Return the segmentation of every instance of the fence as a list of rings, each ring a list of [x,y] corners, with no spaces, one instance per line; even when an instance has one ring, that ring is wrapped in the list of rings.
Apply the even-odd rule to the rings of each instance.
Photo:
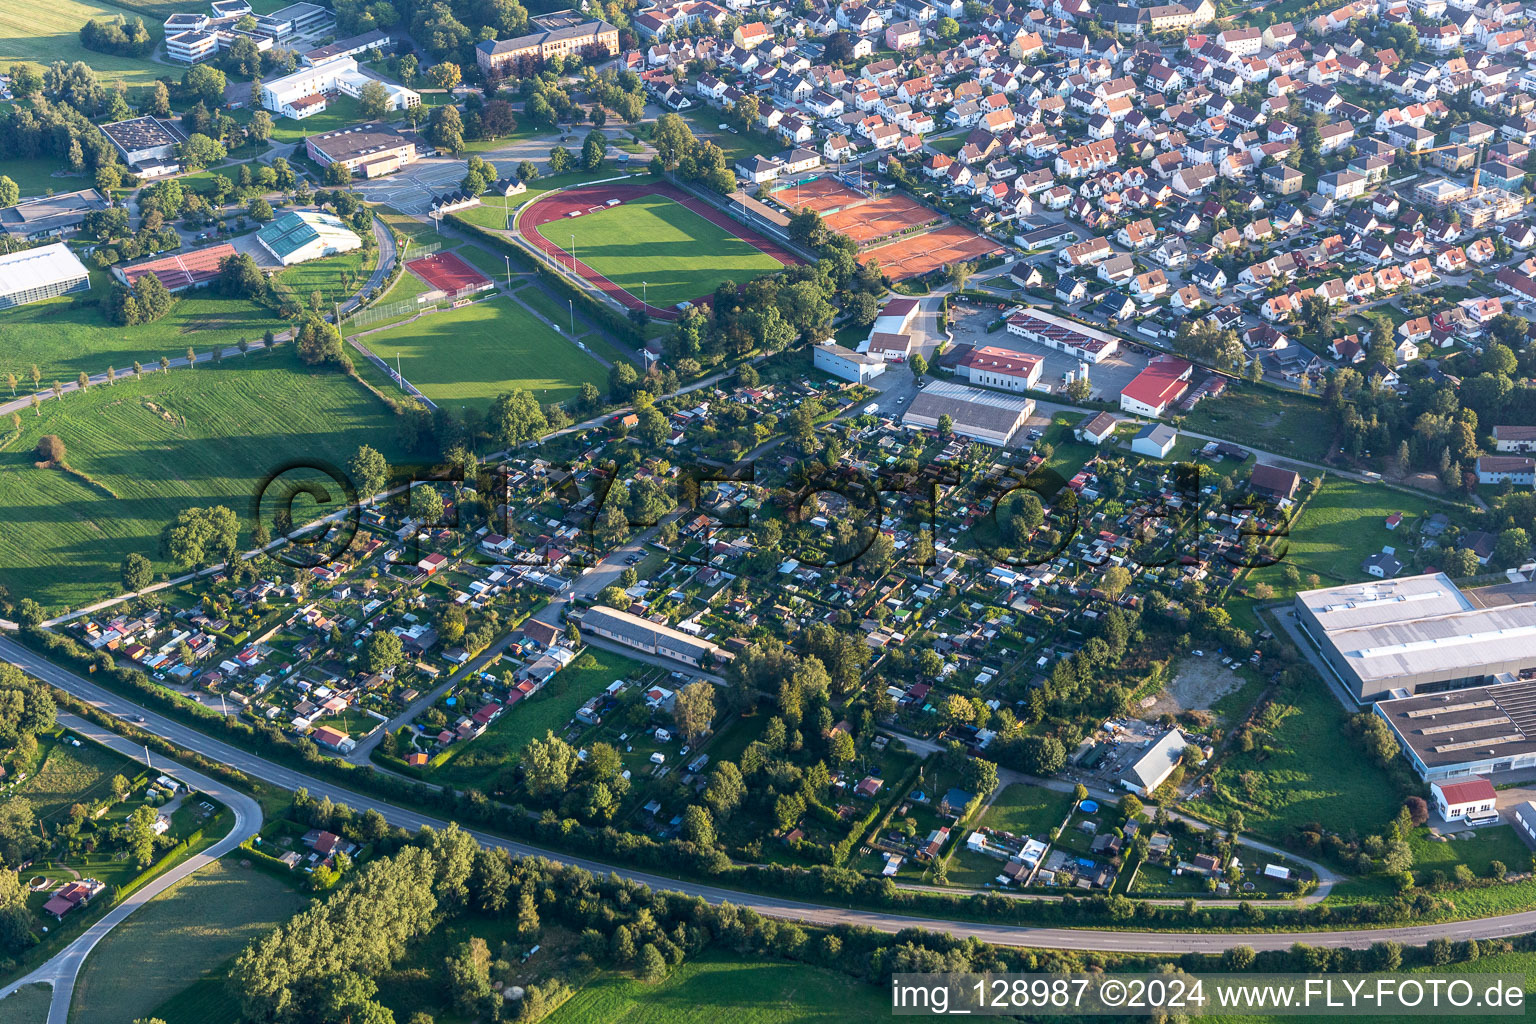
[[[413,298],[359,308],[346,317],[346,323],[358,327],[390,319],[411,315],[433,307],[445,294],[441,292],[429,292]]]
[[[440,238],[434,236],[420,239],[407,237],[400,254],[401,262],[411,260],[438,252],[442,246]]]

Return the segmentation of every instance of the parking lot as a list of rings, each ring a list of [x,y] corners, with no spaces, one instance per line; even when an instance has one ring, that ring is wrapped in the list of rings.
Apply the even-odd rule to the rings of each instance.
[[[410,165],[397,174],[371,180],[361,180],[354,183],[353,188],[360,193],[366,201],[387,204],[405,215],[414,216],[425,214],[429,210],[433,196],[456,190],[465,173],[465,162],[448,158],[429,157]]]
[[[950,323],[955,345],[990,346],[1042,356],[1045,362],[1040,381],[1041,387],[1059,393],[1064,386],[1063,375],[1079,368],[1078,360],[1062,352],[1036,343],[1002,329],[987,334],[986,325],[996,317],[999,311],[991,307],[980,309],[956,304],[952,314],[960,318]],[[1100,363],[1090,365],[1089,377],[1094,389],[1094,399],[1115,400],[1122,389],[1147,365],[1149,357],[1144,350],[1137,353],[1123,337],[1119,352]]]

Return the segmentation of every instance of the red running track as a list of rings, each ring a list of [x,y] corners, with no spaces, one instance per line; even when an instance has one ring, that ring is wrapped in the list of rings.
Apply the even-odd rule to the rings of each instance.
[[[538,230],[541,225],[566,218],[571,211],[591,211],[616,198],[624,201],[654,195],[673,200],[787,266],[804,262],[784,248],[747,228],[721,211],[669,183],[656,182],[645,184],[603,184],[570,189],[535,199],[519,216],[517,231],[523,239],[565,267],[572,266],[568,251],[543,237]],[[575,271],[593,286],[629,309],[644,308],[651,318],[664,321],[675,321],[680,314],[675,309],[650,306],[579,259],[575,263]],[[696,302],[707,303],[711,296],[701,296]]]

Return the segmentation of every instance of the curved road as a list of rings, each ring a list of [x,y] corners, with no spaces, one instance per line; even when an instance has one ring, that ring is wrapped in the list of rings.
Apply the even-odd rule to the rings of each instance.
[[[1288,949],[1297,942],[1336,947],[1364,947],[1383,939],[1418,946],[1435,937],[1456,940],[1512,937],[1536,931],[1536,911],[1465,921],[1383,928],[1312,932],[1216,933],[1128,931],[1016,926],[908,916],[873,910],[848,909],[738,891],[718,886],[668,878],[629,867],[606,864],[467,829],[483,846],[504,848],[516,856],[538,856],[600,874],[612,873],[659,890],[677,891],[716,903],[729,902],[769,916],[826,926],[849,925],[891,932],[914,927],[1005,945],[1071,950],[1157,953],[1175,955],[1187,952],[1218,953],[1242,943],[1258,950]],[[358,811],[378,810],[390,824],[414,831],[423,826],[445,827],[448,822],[372,798],[276,764],[137,705],[47,661],[8,640],[0,638],[0,657],[46,682],[119,717],[144,716],[142,727],[179,745],[284,789],[306,788],[314,797],[327,796]]]
[[[53,990],[47,1024],[67,1024],[73,989],[81,967],[95,946],[117,925],[162,892],[229,852],[261,830],[263,817],[260,806],[253,798],[219,781],[176,764],[173,774],[187,785],[224,803],[235,813],[234,827],[223,839],[161,875],[132,894],[37,969],[0,991],[0,1000],[29,984],[50,984]],[[108,730],[73,715],[61,712],[57,720],[69,729],[109,747],[130,758],[144,761],[145,749]],[[156,767],[168,765],[168,758]]]

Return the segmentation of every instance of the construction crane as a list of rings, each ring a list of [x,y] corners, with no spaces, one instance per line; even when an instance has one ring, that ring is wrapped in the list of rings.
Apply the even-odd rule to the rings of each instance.
[[[1478,146],[1477,154],[1474,164],[1474,172],[1471,185],[1471,193],[1474,198],[1480,193],[1479,183],[1481,168],[1488,144],[1484,143]],[[1465,144],[1457,143],[1449,144],[1416,151],[1417,155],[1422,156],[1441,151],[1461,148]]]

